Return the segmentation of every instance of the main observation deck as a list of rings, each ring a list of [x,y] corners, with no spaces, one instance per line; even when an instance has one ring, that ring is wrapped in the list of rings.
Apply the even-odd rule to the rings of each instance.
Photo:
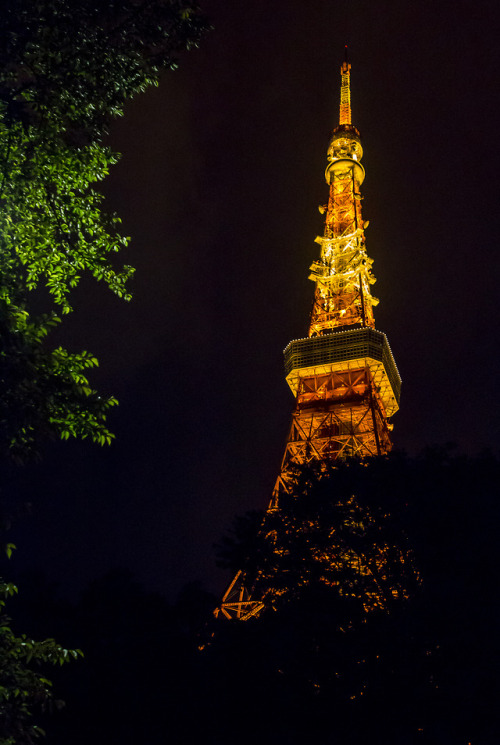
[[[392,416],[399,408],[401,385],[401,379],[385,334],[369,327],[336,332],[291,341],[284,350],[284,358],[286,379],[293,393],[297,395],[301,379],[336,372],[366,368],[370,369],[373,382],[377,389],[382,400],[388,417]]]

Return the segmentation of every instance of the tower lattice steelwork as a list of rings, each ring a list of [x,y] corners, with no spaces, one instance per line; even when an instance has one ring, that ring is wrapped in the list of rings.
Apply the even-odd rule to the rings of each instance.
[[[361,160],[363,152],[359,132],[351,122],[350,87],[350,65],[346,59],[341,67],[340,122],[333,132],[327,153],[326,180],[329,186],[329,204],[319,207],[325,217],[324,234],[315,238],[320,247],[320,258],[312,264],[310,278],[316,284],[308,337],[291,341],[284,351],[286,380],[297,399],[280,471],[268,510],[279,510],[280,496],[291,485],[294,464],[350,458],[362,458],[389,453],[391,446],[389,418],[398,410],[401,380],[385,334],[375,329],[373,307],[379,302],[370,292],[375,279],[371,272],[372,261],[367,254],[365,246],[365,230],[368,224],[362,217],[360,190],[365,174]],[[264,606],[242,569],[227,588],[216,615],[244,620],[258,614]]]

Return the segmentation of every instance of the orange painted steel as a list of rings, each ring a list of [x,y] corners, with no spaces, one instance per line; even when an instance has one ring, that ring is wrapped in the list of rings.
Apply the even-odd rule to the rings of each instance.
[[[323,235],[316,239],[321,248],[319,259],[312,264],[310,279],[316,282],[308,338],[291,342],[285,351],[288,382],[297,398],[281,466],[268,510],[280,510],[280,496],[292,486],[295,464],[304,465],[312,461],[327,462],[350,458],[362,459],[388,453],[392,448],[388,418],[398,409],[400,379],[385,336],[375,329],[373,308],[379,301],[370,294],[375,279],[371,273],[372,260],[366,254],[364,229],[368,226],[362,219],[360,187],[364,178],[364,169],[360,162],[363,152],[358,131],[351,123],[350,84],[350,64],[346,61],[342,64],[339,124],[333,132],[327,155],[326,179],[329,186],[329,203],[321,211],[326,212]],[[265,605],[265,593],[240,570],[229,586],[215,616],[244,620],[259,614]]]

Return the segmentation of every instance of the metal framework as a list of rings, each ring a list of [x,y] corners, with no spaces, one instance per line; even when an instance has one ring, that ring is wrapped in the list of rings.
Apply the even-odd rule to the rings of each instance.
[[[320,246],[320,258],[311,265],[309,278],[316,283],[308,338],[291,341],[284,352],[286,380],[297,399],[279,475],[272,494],[269,510],[279,510],[280,496],[291,487],[294,464],[306,464],[312,461],[328,462],[349,458],[364,458],[388,453],[392,447],[388,419],[398,410],[401,381],[385,335],[375,329],[373,307],[379,302],[370,292],[375,279],[371,272],[372,261],[366,253],[364,231],[368,224],[362,220],[360,187],[365,174],[361,161],[363,152],[359,132],[351,123],[350,86],[350,65],[346,60],[342,63],[339,125],[334,129],[327,153],[326,180],[329,186],[329,203],[319,209],[325,216],[324,234],[315,239]],[[259,614],[266,604],[259,592],[241,570],[229,585],[215,616],[244,620]]]

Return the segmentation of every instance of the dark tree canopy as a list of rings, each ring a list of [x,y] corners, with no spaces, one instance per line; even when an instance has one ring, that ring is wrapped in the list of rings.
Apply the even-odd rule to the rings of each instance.
[[[246,522],[240,518],[232,535],[222,541],[218,552],[225,566],[238,565],[247,548],[258,553],[248,555],[244,569],[254,573],[256,587],[268,587],[269,609],[261,617],[244,622],[217,622],[214,641],[207,647],[207,659],[216,671],[222,697],[225,690],[228,730],[253,712],[246,743],[265,730],[264,742],[283,741],[294,743],[312,741],[358,745],[359,741],[397,745],[401,742],[452,745],[479,742],[492,745],[498,740],[496,705],[498,596],[497,555],[499,460],[487,453],[472,459],[456,455],[448,448],[430,448],[414,459],[398,453],[364,463],[348,462],[330,470],[297,470],[296,487],[279,511],[266,518],[261,529],[254,515]],[[372,606],[369,599],[378,580],[362,570],[379,561],[382,549],[385,588],[398,591],[382,595],[388,602]],[[361,556],[358,575],[352,557]],[[239,686],[231,684],[237,674]]]
[[[414,595],[420,581],[408,539],[402,527],[402,514],[409,505],[394,498],[394,493],[366,489],[367,467],[374,482],[381,481],[376,471],[385,468],[385,460],[375,460],[369,464],[356,461],[341,463],[334,467],[325,467],[323,463],[295,467],[295,473],[291,475],[292,491],[281,496],[278,509],[269,511],[259,519],[254,513],[247,516],[247,526],[241,518],[236,521],[235,536],[242,536],[242,542],[226,537],[219,548],[220,564],[236,569],[242,557],[242,549],[247,552],[242,563],[256,595],[263,600],[269,611],[301,597],[304,592],[310,593],[312,588],[324,588],[341,597],[357,602],[361,616],[376,609],[389,612],[395,603]]]
[[[314,581],[289,594],[268,613],[246,622],[209,623],[217,600],[191,585],[173,606],[141,588],[125,572],[116,572],[94,583],[75,604],[60,601],[38,575],[22,580],[23,592],[12,600],[16,617],[35,620],[40,637],[52,630],[68,644],[85,650],[85,658],[78,670],[62,667],[56,688],[64,690],[68,707],[49,724],[53,745],[76,745],[167,741],[174,744],[202,741],[208,745],[230,745],[323,743],[327,745],[442,745],[497,745],[498,590],[497,553],[499,460],[488,455],[465,459],[444,449],[432,449],[413,459],[397,454],[364,466],[348,464],[330,481],[335,501],[342,492],[356,494],[359,504],[387,515],[383,535],[404,536],[421,579],[407,600],[396,600],[389,613],[382,609],[365,612],[357,597],[348,597],[310,575]],[[238,543],[246,531],[240,531],[236,554],[225,544],[225,562],[241,560]],[[305,515],[306,506],[297,506],[297,518]],[[324,505],[325,516],[336,510]],[[252,548],[259,545],[253,530]]]

